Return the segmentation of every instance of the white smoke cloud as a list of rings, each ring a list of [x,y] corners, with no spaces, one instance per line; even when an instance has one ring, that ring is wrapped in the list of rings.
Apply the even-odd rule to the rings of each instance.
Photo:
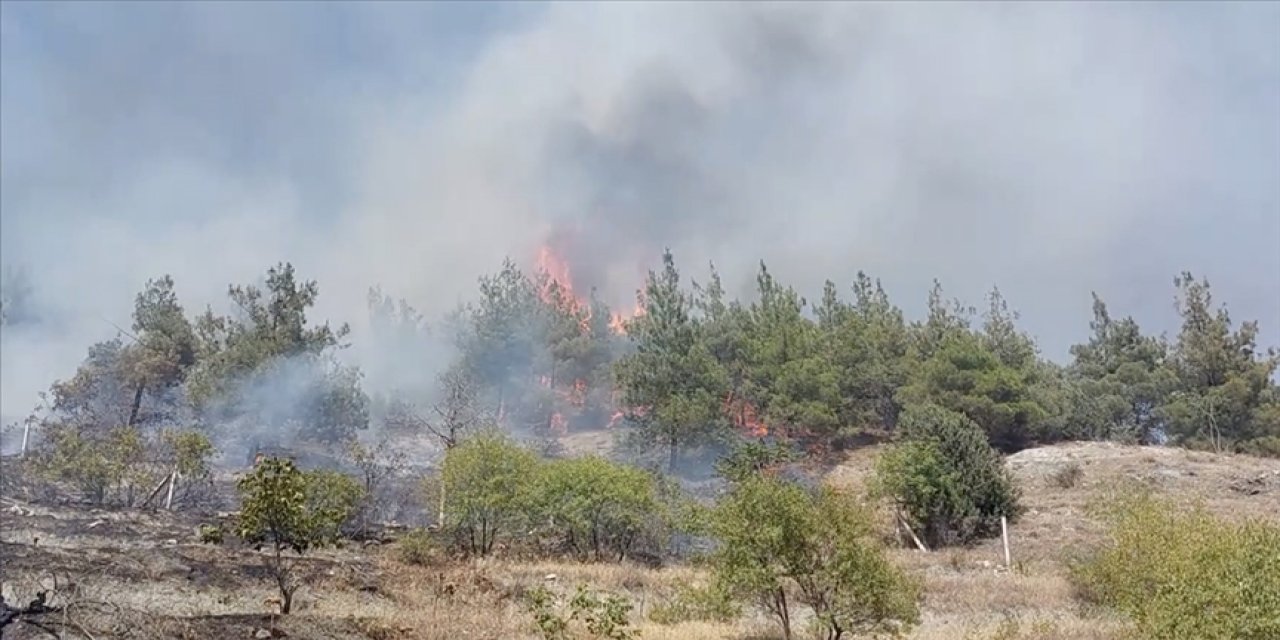
[[[1238,319],[1259,318],[1265,341],[1275,344],[1280,318],[1280,8],[1274,4],[1163,5],[575,4],[464,9],[457,5],[130,5],[7,5],[0,19],[3,262],[28,266],[48,326],[3,333],[3,414],[23,413],[36,390],[71,372],[89,343],[115,333],[102,316],[126,325],[133,296],[148,277],[171,272],[189,312],[224,306],[227,283],[256,281],[270,264],[287,259],[320,284],[319,317],[353,322],[356,342],[367,336],[365,294],[374,283],[433,317],[475,294],[475,278],[510,256],[527,263],[550,237],[569,258],[579,286],[597,286],[613,305],[627,305],[642,274],[669,245],[689,276],[703,277],[708,259],[719,264],[728,284],[748,293],[761,257],[785,281],[815,295],[825,277],[847,284],[859,268],[883,278],[895,301],[918,313],[932,277],[972,303],[997,283],[1053,358],[1087,333],[1090,290],[1157,330],[1174,329],[1171,278],[1184,267],[1207,276]],[[352,349],[381,380],[436,370],[443,363],[384,362],[374,349]]]

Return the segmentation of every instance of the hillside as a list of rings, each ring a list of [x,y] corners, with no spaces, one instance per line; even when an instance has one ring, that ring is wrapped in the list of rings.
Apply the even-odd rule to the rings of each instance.
[[[647,621],[644,616],[681,586],[705,580],[705,573],[693,567],[646,568],[634,565],[597,565],[508,559],[427,567],[408,566],[395,559],[394,544],[367,544],[309,554],[304,564],[308,577],[295,614],[273,622],[264,601],[273,591],[260,570],[258,552],[229,543],[218,547],[199,544],[195,530],[202,520],[190,515],[37,504],[6,497],[0,512],[0,544],[5,602],[25,604],[40,590],[50,591],[50,603],[67,606],[65,614],[49,614],[45,626],[73,637],[168,638],[227,638],[276,637],[378,639],[533,638],[521,594],[538,583],[571,587],[582,581],[631,595],[646,639],[769,638],[772,628],[756,615],[732,624],[694,623],[666,626]],[[923,578],[926,589],[923,624],[910,637],[921,639],[1013,637],[1085,640],[1112,638],[1124,623],[1106,615],[1086,611],[1077,605],[1065,576],[1065,563],[1098,536],[1098,523],[1087,514],[1089,504],[1128,482],[1143,483],[1186,504],[1203,499],[1209,508],[1226,517],[1256,516],[1280,521],[1280,461],[1161,448],[1079,443],[1025,450],[1007,460],[1023,491],[1028,513],[1011,527],[1013,570],[1003,571],[998,539],[970,549],[929,552],[895,550],[894,559]],[[854,450],[825,474],[830,484],[858,491],[869,474],[877,447]],[[48,631],[23,622],[5,629],[4,638],[48,638]],[[1064,470],[1075,466],[1080,470],[1073,484]]]

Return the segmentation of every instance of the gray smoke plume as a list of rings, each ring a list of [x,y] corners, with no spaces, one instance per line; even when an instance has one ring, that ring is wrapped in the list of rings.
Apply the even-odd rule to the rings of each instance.
[[[783,280],[815,296],[826,277],[847,284],[859,268],[882,278],[894,299],[918,317],[932,277],[971,303],[996,283],[1052,358],[1086,335],[1092,289],[1154,330],[1174,329],[1171,277],[1185,268],[1208,277],[1236,318],[1261,320],[1264,343],[1277,344],[1280,311],[1280,6],[1273,3],[1213,4],[511,4],[5,4],[0,14],[0,198],[3,263],[28,270],[34,322],[4,326],[1,399],[6,420],[30,409],[36,391],[71,373],[89,343],[113,336],[146,278],[170,272],[189,311],[223,301],[227,283],[255,281],[268,266],[285,259],[321,285],[318,318],[353,322],[351,358],[375,388],[443,369],[371,340],[365,296],[373,284],[432,319],[474,295],[476,276],[496,270],[506,255],[531,266],[538,247],[548,243],[570,263],[577,288],[595,288],[614,307],[629,307],[643,274],[669,245],[687,274],[701,279],[714,260],[734,293],[748,293],[760,258]],[[448,360],[448,353],[422,348],[422,360]]]

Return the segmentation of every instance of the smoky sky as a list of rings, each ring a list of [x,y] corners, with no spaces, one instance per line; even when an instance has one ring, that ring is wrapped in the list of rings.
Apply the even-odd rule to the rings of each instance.
[[[811,297],[828,278],[845,287],[861,269],[880,279],[911,316],[920,314],[931,279],[974,305],[996,284],[1052,359],[1087,335],[1091,290],[1156,331],[1174,330],[1172,278],[1185,268],[1207,277],[1235,319],[1259,319],[1267,345],[1280,342],[1280,6],[1274,3],[510,4],[312,3],[3,3],[0,13],[0,245],[4,264],[26,269],[41,324],[6,329],[3,347],[3,414],[24,412],[35,391],[72,371],[89,343],[115,334],[106,319],[126,326],[133,296],[149,277],[172,273],[189,312],[223,305],[227,283],[255,281],[270,265],[287,259],[320,284],[319,316],[362,327],[367,287],[376,285],[433,316],[476,294],[476,276],[497,270],[506,255],[527,266],[545,242],[567,258],[579,287],[594,287],[614,306],[629,305],[643,275],[669,246],[686,275],[702,281],[714,261],[732,292],[749,295],[759,261]]]

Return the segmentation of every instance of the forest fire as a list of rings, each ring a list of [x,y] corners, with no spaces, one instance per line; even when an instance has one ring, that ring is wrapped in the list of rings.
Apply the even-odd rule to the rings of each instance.
[[[592,323],[593,305],[575,290],[571,271],[567,260],[547,243],[539,248],[535,264],[539,297],[543,303],[560,312],[576,317],[581,334],[588,337],[593,332]],[[575,377],[570,384],[544,375],[539,377],[539,384],[553,392],[553,405],[548,425],[551,430],[558,434],[566,433],[571,423],[564,412],[581,413],[587,409],[590,386],[587,380]],[[610,315],[609,330],[615,335],[624,335],[627,317],[622,314],[615,313]],[[611,414],[607,427],[613,427],[623,418],[623,412],[616,409],[616,403],[611,401],[607,408]],[[633,316],[644,312],[638,302]]]

